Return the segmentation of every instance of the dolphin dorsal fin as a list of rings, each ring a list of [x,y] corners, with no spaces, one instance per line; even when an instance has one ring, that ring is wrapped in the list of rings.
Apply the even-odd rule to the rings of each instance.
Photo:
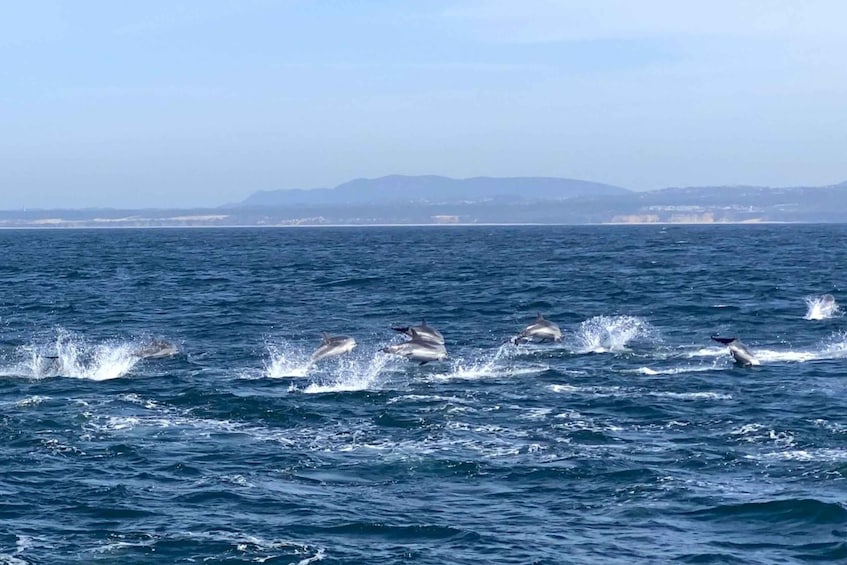
[[[325,331],[323,331],[322,334],[322,339],[323,343],[326,343],[330,341],[331,337],[329,333]]]
[[[714,335],[710,338],[717,342],[727,345],[731,344],[732,342],[737,341],[737,337],[723,337],[716,335]]]
[[[419,335],[417,331],[414,328],[410,327],[409,330],[409,334],[412,339],[418,339]]]
[[[424,319],[422,319],[421,326],[422,328],[426,328],[427,326],[426,320]]]
[[[543,321],[544,319],[543,315],[540,313],[538,313],[537,320],[538,321]]]

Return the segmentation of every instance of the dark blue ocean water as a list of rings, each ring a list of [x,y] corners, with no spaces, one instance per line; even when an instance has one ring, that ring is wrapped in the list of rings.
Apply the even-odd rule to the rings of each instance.
[[[0,563],[427,563],[784,563],[847,560],[847,318],[814,307],[823,292],[844,300],[847,226],[326,228],[306,229],[0,231]],[[450,360],[422,366],[378,351],[405,338],[390,329],[425,319],[445,334]],[[565,331],[563,343],[504,344],[541,311]],[[359,346],[348,355],[307,365],[323,331],[354,336]],[[710,334],[741,336],[762,361],[759,367],[739,368]],[[170,359],[139,359],[130,353],[150,336],[174,341],[182,353]]]

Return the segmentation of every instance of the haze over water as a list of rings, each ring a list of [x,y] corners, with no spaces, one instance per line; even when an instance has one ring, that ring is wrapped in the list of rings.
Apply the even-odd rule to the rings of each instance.
[[[839,307],[822,308],[821,294],[842,301],[842,268],[847,262],[847,226],[780,225],[776,226],[456,227],[177,230],[0,231],[0,404],[1,476],[0,562],[7,563],[481,563],[768,563],[847,560],[847,508],[843,502],[847,438],[847,331]],[[420,323],[421,317],[444,334],[450,359],[422,366],[379,353],[380,347],[404,339],[390,327]],[[540,313],[560,324],[563,342],[514,346],[506,342]],[[308,366],[323,331],[355,337],[359,346],[347,355]],[[741,369],[709,335],[739,336],[758,355],[762,366]],[[152,336],[177,342],[183,354],[171,359],[139,360],[133,348]]]

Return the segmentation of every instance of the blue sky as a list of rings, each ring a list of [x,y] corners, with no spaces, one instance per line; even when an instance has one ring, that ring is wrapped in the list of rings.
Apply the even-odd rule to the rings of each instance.
[[[212,206],[243,199],[256,190],[333,186],[354,178],[399,174],[439,174],[449,176],[553,176],[579,178],[639,189],[687,185],[759,184],[777,186],[830,184],[847,180],[847,33],[847,4],[835,0],[591,1],[513,0],[352,1],[280,0],[129,1],[6,2],[0,14],[0,209],[75,207],[169,207]]]

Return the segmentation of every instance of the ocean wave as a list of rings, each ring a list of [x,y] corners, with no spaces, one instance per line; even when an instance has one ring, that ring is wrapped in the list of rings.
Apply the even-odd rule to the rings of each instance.
[[[722,367],[710,366],[681,366],[679,367],[675,367],[663,369],[656,369],[648,367],[641,367],[637,369],[628,371],[648,376],[671,375],[676,375],[697,372],[705,372],[714,371],[719,369]]]
[[[686,392],[658,391],[640,388],[629,388],[617,386],[576,386],[564,384],[554,384],[548,386],[552,392],[575,394],[587,394],[597,397],[635,397],[648,396],[684,400],[732,400],[732,395],[724,393],[707,391],[701,392]]]
[[[733,398],[730,394],[715,392],[650,392],[649,395],[657,397],[684,400],[730,400]]]
[[[761,521],[769,524],[798,523],[810,525],[847,525],[847,509],[842,503],[821,501],[816,499],[808,499],[793,498],[779,500],[726,504],[689,512],[684,514],[698,520],[709,521]]]
[[[847,461],[847,449],[829,448],[811,448],[807,449],[799,449],[767,453],[762,455],[762,458],[774,460],[797,461],[836,462],[843,462]]]
[[[750,423],[736,428],[730,431],[730,435],[748,443],[772,443],[781,447],[790,447],[794,445],[795,441],[795,435],[790,431],[778,431],[768,426],[758,423]]]
[[[265,538],[240,531],[218,530],[213,529],[201,532],[187,531],[164,534],[157,532],[112,533],[104,540],[87,552],[102,560],[104,553],[117,558],[131,559],[150,555],[152,551],[162,559],[182,560],[186,550],[192,556],[188,561],[213,562],[250,562],[257,563],[276,562],[280,560],[297,565],[307,565],[325,559],[326,549],[286,540]]]

